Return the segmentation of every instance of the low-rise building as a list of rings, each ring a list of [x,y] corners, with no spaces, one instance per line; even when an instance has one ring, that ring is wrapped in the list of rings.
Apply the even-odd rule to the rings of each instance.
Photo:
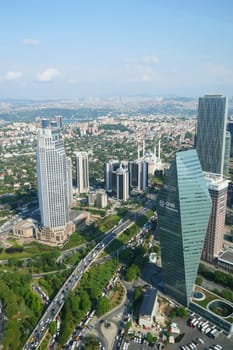
[[[16,224],[13,229],[13,235],[20,237],[27,238],[35,237],[37,229],[36,224],[34,221],[30,220],[23,220]]]
[[[148,288],[145,293],[143,299],[143,300],[140,311],[139,318],[139,326],[147,328],[151,328],[154,323],[155,323],[155,319],[157,307],[157,290],[153,288]]]
[[[218,267],[219,267],[224,270],[230,273],[233,273],[233,249],[229,248],[228,250],[220,254],[218,258],[218,263],[217,261]]]

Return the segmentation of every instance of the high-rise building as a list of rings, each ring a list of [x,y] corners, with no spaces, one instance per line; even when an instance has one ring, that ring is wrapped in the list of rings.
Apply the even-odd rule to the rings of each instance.
[[[219,174],[223,174],[224,161],[225,147],[225,141],[227,118],[227,98],[221,95],[207,95],[199,98],[198,115],[197,125],[196,140],[196,147],[199,158],[201,165],[203,171],[215,173]]]
[[[208,187],[212,202],[212,208],[205,239],[202,254],[202,259],[210,263],[213,263],[215,258],[217,257],[222,250],[223,245],[224,233],[227,197],[228,181],[224,179],[221,175],[210,173],[203,173]]]
[[[70,206],[72,204],[73,196],[73,192],[72,175],[72,163],[71,158],[67,157],[66,160],[67,179],[67,195],[68,205]]]
[[[40,129],[37,142],[37,171],[38,189],[39,205],[41,217],[41,223],[43,228],[39,233],[39,239],[60,243],[68,238],[68,233],[66,228],[68,221],[68,209],[67,186],[67,159],[65,153],[63,141],[60,139],[58,134],[50,129],[46,128],[44,129]]]
[[[233,157],[233,122],[232,120],[230,121],[229,122],[227,126],[227,130],[230,132],[231,138],[231,146],[230,153],[230,157]]]
[[[77,187],[77,191],[79,194],[83,193],[87,193],[89,190],[89,174],[88,157],[88,153],[83,151],[81,152],[75,152],[76,160],[76,171]]]
[[[120,165],[120,164],[119,160],[109,160],[106,164],[105,162],[104,168],[105,186],[106,191],[108,192],[112,192],[112,172],[118,169]]]
[[[231,135],[229,131],[226,131],[225,144],[224,162],[223,173],[224,175],[228,175],[229,173],[229,166],[230,158],[231,142]]]
[[[129,176],[128,169],[124,168],[121,165],[118,169],[112,172],[112,181],[113,179],[112,188],[112,192],[116,197],[118,200],[127,201],[129,197]]]
[[[50,123],[49,119],[42,119],[41,122],[41,128],[45,129],[43,128],[49,128],[50,124]]]
[[[60,130],[61,129],[63,125],[62,120],[62,116],[59,116],[59,115],[55,117],[57,126]]]
[[[144,191],[148,186],[148,164],[145,160],[141,159],[138,160],[129,162],[129,177],[130,187],[138,191]]]
[[[164,283],[164,291],[178,302],[184,305],[189,305],[196,277],[211,210],[211,201],[207,186],[203,176],[196,150],[189,150],[176,153],[175,158],[171,164],[170,169],[166,172],[164,185],[158,195],[158,203],[157,207],[158,219],[158,228],[160,236],[162,266],[162,270]]]
[[[108,200],[106,191],[102,189],[98,189],[100,190],[97,190],[96,195],[96,206],[99,208],[106,208],[108,204]]]

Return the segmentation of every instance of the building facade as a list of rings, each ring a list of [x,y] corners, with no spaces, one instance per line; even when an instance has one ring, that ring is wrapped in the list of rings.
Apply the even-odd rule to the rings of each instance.
[[[199,158],[201,165],[203,171],[215,173],[219,174],[223,174],[224,161],[225,149],[225,144],[227,121],[227,98],[221,95],[207,95],[199,98],[198,113],[196,136],[196,147]]]
[[[81,152],[75,152],[76,160],[76,173],[77,187],[77,191],[79,194],[83,193],[87,193],[89,190],[89,171],[88,160],[88,156],[87,152],[83,152],[85,151]]]
[[[223,173],[224,175],[228,175],[229,173],[229,164],[230,160],[231,144],[231,135],[229,131],[226,131],[225,145],[224,162]]]
[[[178,302],[184,305],[189,305],[197,273],[211,209],[211,201],[207,186],[202,173],[196,150],[190,150],[177,153],[168,171],[166,172],[164,185],[158,195],[157,203],[158,223],[158,228],[160,236],[161,252],[162,268],[164,283],[164,291]]]
[[[204,176],[207,183],[212,202],[212,207],[205,239],[202,254],[202,260],[213,263],[222,250],[224,237],[225,218],[226,212],[227,193],[228,185],[228,181],[224,179],[221,175],[210,173],[204,173]]]
[[[61,242],[67,239],[67,235],[66,226],[68,222],[68,206],[67,183],[67,159],[65,154],[64,145],[58,134],[50,129],[46,128],[47,129],[40,129],[37,142],[37,176],[38,188],[39,206],[41,217],[41,223],[46,232],[46,235],[41,234],[39,239],[57,242]]]
[[[72,163],[71,158],[67,157],[66,159],[66,163],[67,179],[67,194],[68,206],[71,206],[73,199],[73,190],[72,173]]]
[[[116,170],[120,167],[120,163],[119,160],[109,160],[106,164],[105,162],[104,169],[105,187],[105,188],[107,192],[112,192],[112,172]]]
[[[129,196],[129,176],[128,169],[120,167],[115,171],[112,172],[112,193],[116,196],[117,200],[126,201],[128,200]]]
[[[145,161],[141,159],[138,160],[129,162],[129,182],[130,188],[135,190],[138,191],[144,191],[148,186],[148,163]]]

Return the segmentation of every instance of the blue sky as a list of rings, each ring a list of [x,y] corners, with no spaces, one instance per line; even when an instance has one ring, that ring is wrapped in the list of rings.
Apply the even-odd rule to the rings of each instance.
[[[233,1],[226,0],[96,0],[12,0],[0,2],[0,98],[73,98],[87,96],[173,95],[186,96],[197,96],[207,93],[222,93],[232,96],[233,85]]]

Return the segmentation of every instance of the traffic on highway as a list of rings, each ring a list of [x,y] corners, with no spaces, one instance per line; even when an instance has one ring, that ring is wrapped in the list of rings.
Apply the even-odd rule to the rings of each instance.
[[[54,298],[51,302],[30,336],[23,348],[23,350],[33,350],[38,348],[41,342],[45,336],[48,330],[50,323],[56,318],[63,306],[67,295],[69,291],[73,289],[77,284],[81,278],[83,274],[90,266],[94,262],[96,258],[103,250],[108,244],[129,227],[133,224],[133,220],[127,220],[122,222],[117,226],[109,233],[105,235],[104,239],[100,242],[81,260],[67,279]]]

